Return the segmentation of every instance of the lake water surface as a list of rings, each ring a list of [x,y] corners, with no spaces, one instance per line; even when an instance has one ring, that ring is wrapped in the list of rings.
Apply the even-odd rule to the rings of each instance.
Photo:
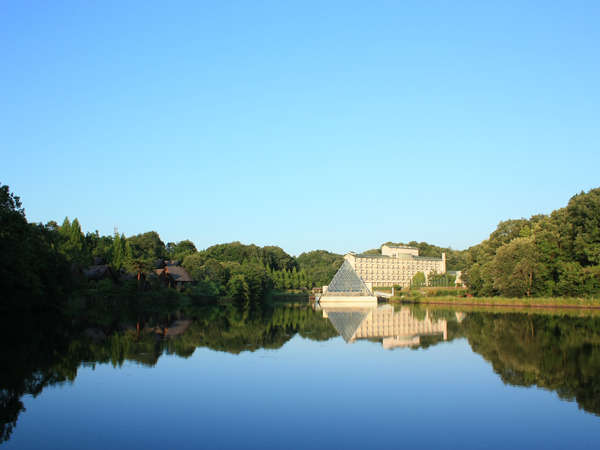
[[[1,390],[2,445],[7,449],[156,448],[169,449],[314,448],[345,449],[390,448],[599,448],[600,436],[600,317],[577,312],[481,312],[418,307],[337,308],[321,309],[306,305],[284,305],[248,311],[230,306],[217,306],[197,311],[189,328],[179,336],[163,338],[149,331],[137,335],[135,330],[111,334],[106,339],[68,336],[38,337],[36,343],[16,344],[5,351]]]

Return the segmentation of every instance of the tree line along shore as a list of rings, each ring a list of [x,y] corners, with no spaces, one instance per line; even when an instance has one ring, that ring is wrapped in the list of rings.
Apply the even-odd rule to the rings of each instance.
[[[147,305],[160,302],[231,300],[243,303],[261,302],[277,291],[307,291],[314,287],[327,285],[343,261],[343,256],[323,250],[310,251],[295,257],[276,246],[245,245],[239,242],[215,245],[199,252],[190,240],[164,243],[155,230],[128,237],[118,234],[103,236],[98,233],[83,233],[79,221],[65,218],[61,225],[53,220],[45,224],[28,222],[20,200],[6,185],[0,185],[0,250],[4,258],[0,271],[3,295],[2,310],[58,310],[84,314],[92,305],[104,303],[102,310],[117,305],[120,297],[129,297]],[[501,222],[486,240],[465,250],[440,247],[422,242],[388,242],[417,247],[421,255],[438,257],[445,251],[448,270],[461,270],[466,289],[435,296],[458,298],[462,296],[485,297],[487,303],[518,297],[520,302],[570,304],[594,302],[600,295],[600,188],[574,195],[566,206],[549,214]],[[429,289],[400,293],[399,299],[415,300],[432,297]],[[187,275],[178,279],[191,282],[172,283],[176,266]],[[365,252],[378,253],[378,248]],[[176,284],[179,289],[168,289]]]

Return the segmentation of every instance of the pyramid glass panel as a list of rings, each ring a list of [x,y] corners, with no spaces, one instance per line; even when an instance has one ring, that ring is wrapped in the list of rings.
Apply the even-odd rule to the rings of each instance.
[[[328,292],[344,292],[361,293],[367,296],[371,295],[370,291],[358,274],[355,271],[350,263],[346,259],[333,278],[328,287]]]

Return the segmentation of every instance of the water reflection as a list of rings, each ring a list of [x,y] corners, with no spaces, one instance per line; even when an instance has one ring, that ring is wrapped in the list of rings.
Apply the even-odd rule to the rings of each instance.
[[[580,407],[589,412],[600,414],[600,319],[596,317],[573,317],[569,316],[510,313],[469,313],[462,325],[462,333],[466,336],[473,351],[481,355],[492,364],[494,370],[504,382],[511,385],[528,386],[535,386],[555,391],[562,398],[568,400],[576,400]]]
[[[324,318],[328,318],[333,326],[347,343],[351,343],[358,339],[381,340],[383,348],[388,349],[399,347],[412,347],[421,345],[421,336],[441,336],[443,340],[447,340],[447,320],[443,318],[433,318],[425,311],[425,317],[417,317],[413,312],[417,310],[406,307],[396,309],[391,305],[341,305],[337,303],[322,303],[321,307]]]
[[[152,368],[165,353],[188,359],[198,347],[235,354],[262,349],[278,349],[297,335],[309,341],[325,341],[340,335],[347,343],[362,340],[376,341],[387,350],[400,347],[423,348],[464,337],[473,351],[483,357],[504,382],[511,385],[534,386],[555,391],[563,400],[575,400],[585,411],[600,415],[600,318],[596,316],[579,316],[561,312],[544,314],[471,311],[467,312],[440,308],[401,307],[365,305],[323,304],[317,311],[307,305],[284,305],[246,309],[232,305],[204,307],[184,313],[189,321],[176,333],[174,328],[165,331],[148,324],[139,331],[133,326],[93,333],[73,329],[58,318],[41,318],[37,320],[12,318],[11,323],[0,327],[0,423],[0,442],[9,438],[23,409],[22,397],[27,394],[36,396],[49,386],[76,381],[79,368],[107,362],[117,368],[128,360]],[[388,358],[402,358],[403,352],[393,352]]]

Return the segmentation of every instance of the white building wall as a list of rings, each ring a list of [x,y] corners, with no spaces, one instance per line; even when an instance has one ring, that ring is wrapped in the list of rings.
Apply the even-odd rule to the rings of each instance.
[[[435,273],[443,275],[446,271],[446,259],[444,253],[441,258],[425,258],[408,255],[408,257],[394,257],[383,255],[359,255],[350,253],[345,256],[356,272],[369,286],[373,286],[390,287],[395,285],[399,285],[404,287],[409,286],[412,279],[416,273],[421,272],[427,275]]]
[[[396,257],[402,257],[407,255],[418,256],[419,252],[417,248],[405,246],[396,246],[382,245],[381,250],[381,254],[385,256]]]

